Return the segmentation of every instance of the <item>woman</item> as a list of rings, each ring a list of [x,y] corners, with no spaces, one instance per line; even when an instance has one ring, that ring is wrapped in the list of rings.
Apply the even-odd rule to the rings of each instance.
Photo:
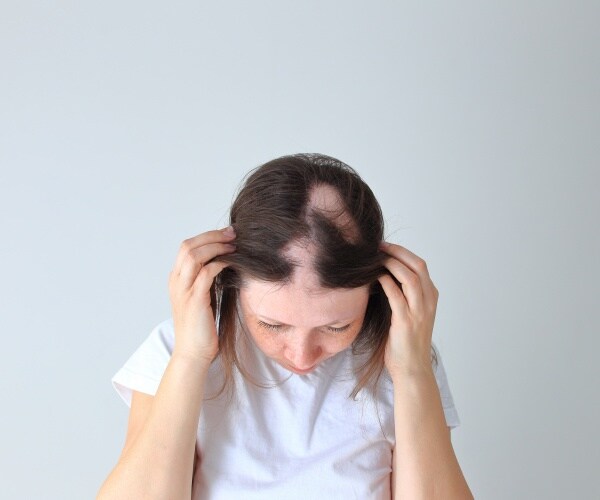
[[[334,158],[313,153],[280,157],[250,171],[231,208],[229,229],[209,231],[183,241],[168,282],[173,316],[159,324],[113,379],[114,386],[131,407],[126,440],[119,461],[102,486],[98,498],[188,499],[309,499],[472,498],[451,445],[450,429],[459,424],[441,359],[431,339],[438,295],[424,261],[402,246],[383,242],[383,215],[371,190],[351,167]]]

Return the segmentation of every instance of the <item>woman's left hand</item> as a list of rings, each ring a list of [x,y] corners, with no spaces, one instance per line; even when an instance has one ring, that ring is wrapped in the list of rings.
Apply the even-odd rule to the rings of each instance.
[[[432,281],[425,261],[402,246],[384,242],[380,249],[389,255],[385,262],[385,266],[402,286],[401,289],[388,274],[382,275],[378,279],[388,298],[392,313],[391,324],[384,357],[385,365],[393,380],[408,373],[421,373],[425,370],[431,373],[431,341],[439,293]]]

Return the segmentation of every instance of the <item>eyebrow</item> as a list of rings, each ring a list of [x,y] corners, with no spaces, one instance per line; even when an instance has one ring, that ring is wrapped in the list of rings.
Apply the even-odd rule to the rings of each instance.
[[[258,318],[277,324],[284,326],[292,326],[276,320],[265,316],[259,315],[257,315]],[[350,319],[354,322],[354,318],[350,317],[349,318],[345,318],[334,321],[331,322],[326,325],[321,325],[321,327],[324,326],[328,326],[339,323],[342,323]]]

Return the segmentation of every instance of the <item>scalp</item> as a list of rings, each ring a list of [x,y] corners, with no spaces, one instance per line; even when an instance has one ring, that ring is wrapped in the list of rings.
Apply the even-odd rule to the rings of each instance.
[[[328,218],[334,225],[338,227],[344,238],[349,242],[356,243],[359,238],[359,230],[356,223],[352,218],[348,211],[338,190],[329,184],[316,184],[310,189],[308,199],[306,217],[309,218],[311,213],[317,212]],[[306,220],[309,224],[311,220]]]

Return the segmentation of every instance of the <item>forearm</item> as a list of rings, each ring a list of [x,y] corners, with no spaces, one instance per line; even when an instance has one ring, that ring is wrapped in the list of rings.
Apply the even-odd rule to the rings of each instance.
[[[117,464],[102,486],[97,498],[102,500],[134,498],[155,499],[190,499],[196,436],[208,365],[195,359],[174,354],[165,371],[153,400],[151,408],[143,427],[131,445],[124,451]]]
[[[395,435],[396,443],[393,455],[393,465],[392,486],[394,500],[438,499],[451,500],[456,499],[464,500],[473,498],[461,470],[452,446],[433,369],[393,375]]]

